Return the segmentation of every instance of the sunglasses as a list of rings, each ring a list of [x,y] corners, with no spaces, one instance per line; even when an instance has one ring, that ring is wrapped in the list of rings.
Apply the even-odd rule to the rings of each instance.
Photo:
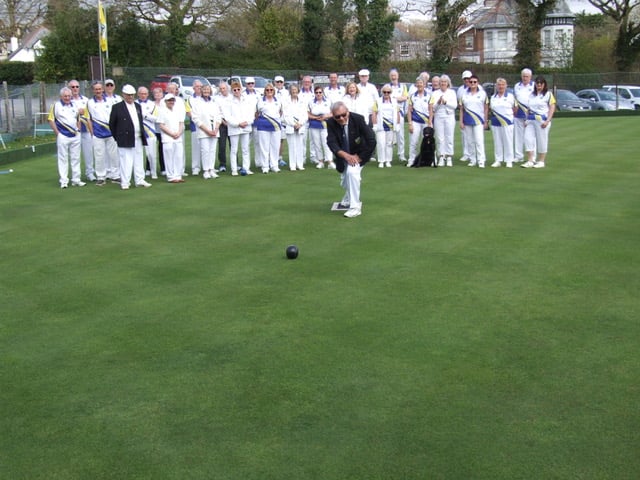
[[[276,83],[283,83],[283,80],[277,80]]]
[[[74,85],[70,86],[70,88],[79,88],[79,86],[77,85]]]
[[[474,80],[470,80],[469,83],[473,84],[477,84],[478,82]]]
[[[241,91],[241,89],[239,88],[233,88],[233,91]]]
[[[346,112],[342,114],[337,114],[332,117],[336,120],[338,120],[344,118],[345,118],[349,115]]]
[[[384,91],[381,93],[386,94],[391,94],[391,92],[389,91]]]
[[[316,96],[318,94],[323,94],[323,92],[321,91],[317,91],[315,92]]]
[[[267,88],[263,91],[268,92],[272,92],[275,90],[271,88]]]
[[[256,83],[254,82],[247,82],[247,85],[253,85]]]

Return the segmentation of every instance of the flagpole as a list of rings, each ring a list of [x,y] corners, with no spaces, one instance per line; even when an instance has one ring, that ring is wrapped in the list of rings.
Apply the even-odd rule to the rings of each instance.
[[[101,67],[102,79],[104,81],[106,74],[106,66],[105,64],[108,59],[108,44],[107,29],[106,12],[102,4],[101,0],[98,0],[98,22],[99,44],[99,55]]]

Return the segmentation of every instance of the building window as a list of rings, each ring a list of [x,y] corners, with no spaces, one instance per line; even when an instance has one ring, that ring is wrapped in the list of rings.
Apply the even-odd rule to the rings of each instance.
[[[467,34],[465,37],[465,48],[468,50],[473,50],[474,44],[474,38],[473,34]]]
[[[485,31],[485,49],[488,50],[493,50],[493,32],[489,31]]]
[[[498,44],[497,46],[498,48],[503,50],[507,48],[508,47],[507,40],[507,31],[502,30],[497,32],[497,40]]]
[[[546,48],[550,47],[551,45],[551,31],[549,30],[545,30],[543,34],[543,47]]]
[[[408,57],[410,52],[410,49],[408,44],[400,44],[400,56],[403,57]]]

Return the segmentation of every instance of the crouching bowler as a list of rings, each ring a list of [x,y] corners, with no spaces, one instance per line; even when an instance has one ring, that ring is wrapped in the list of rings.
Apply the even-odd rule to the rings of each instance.
[[[363,167],[370,159],[376,147],[376,139],[375,134],[363,116],[349,111],[345,103],[338,100],[331,107],[332,117],[327,120],[327,144],[335,158],[336,169],[341,175],[341,185],[345,190],[345,194],[341,203],[349,208],[343,216],[351,218],[361,215],[362,205],[360,198],[361,172]]]

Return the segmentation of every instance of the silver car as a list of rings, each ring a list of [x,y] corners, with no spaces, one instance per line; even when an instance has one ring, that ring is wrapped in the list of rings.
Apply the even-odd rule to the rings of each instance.
[[[602,89],[585,89],[576,93],[577,97],[587,100],[591,102],[594,110],[605,110],[609,111],[618,110],[635,110],[634,104],[627,100],[626,100],[613,92]]]

